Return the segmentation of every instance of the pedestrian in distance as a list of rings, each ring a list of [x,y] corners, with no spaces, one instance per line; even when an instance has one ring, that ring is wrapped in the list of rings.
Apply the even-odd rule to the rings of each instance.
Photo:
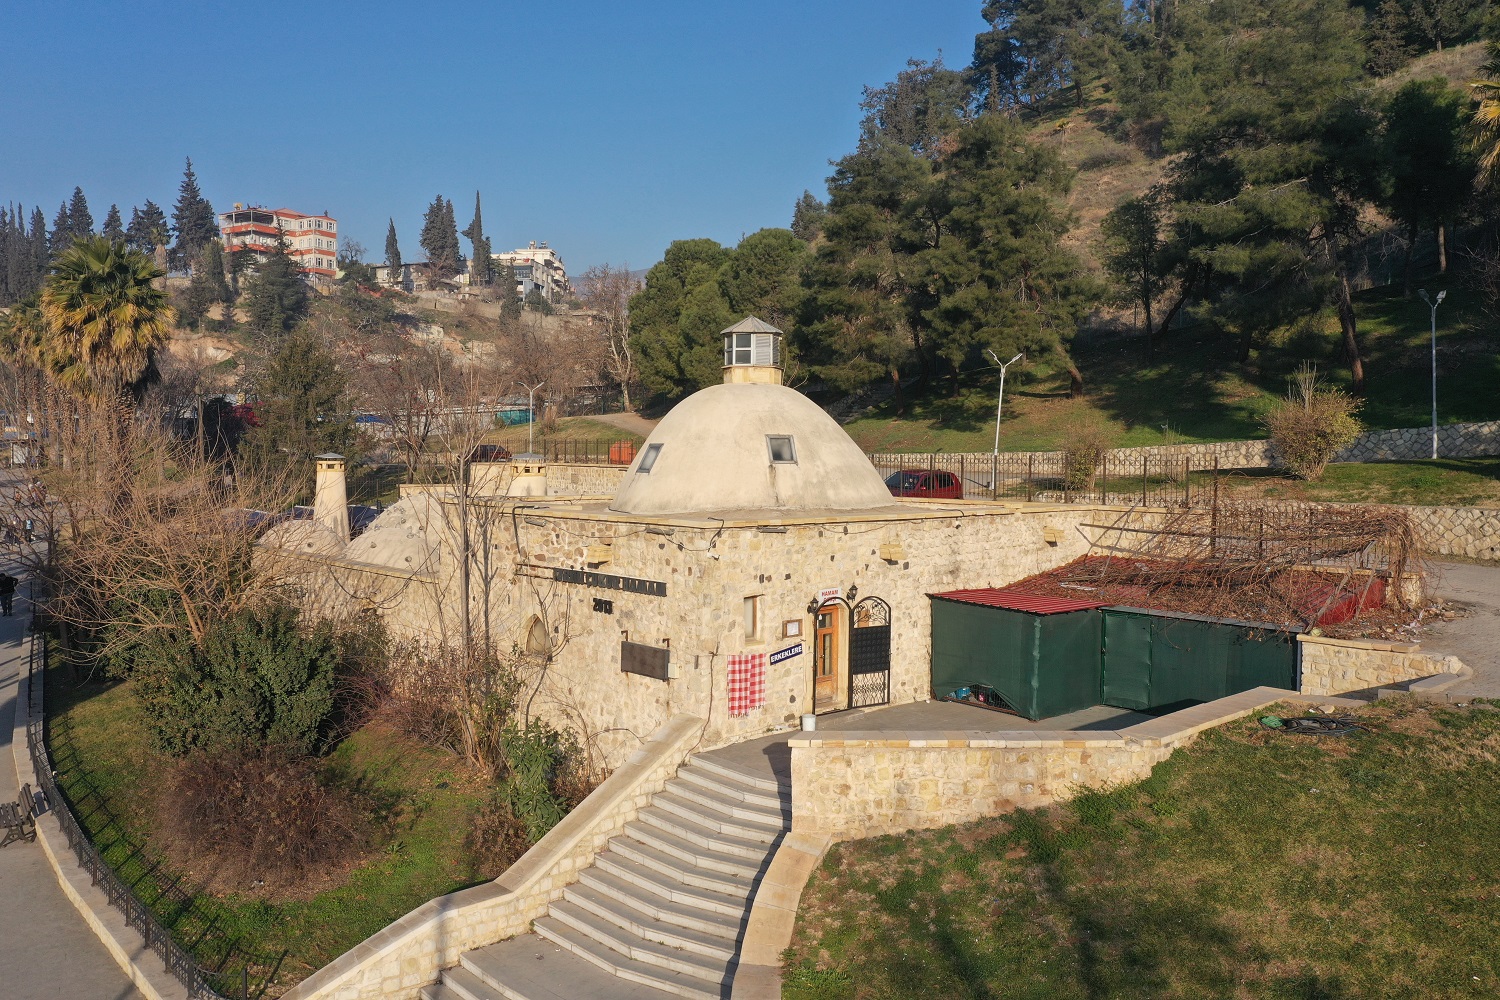
[[[0,573],[0,616],[8,617],[12,616],[14,598],[18,583],[17,578],[8,573]]]

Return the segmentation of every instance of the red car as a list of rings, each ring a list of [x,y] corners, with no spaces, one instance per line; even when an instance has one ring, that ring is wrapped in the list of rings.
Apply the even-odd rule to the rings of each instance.
[[[962,484],[957,475],[950,472],[910,469],[896,472],[887,477],[885,483],[893,496],[938,499],[963,499]]]

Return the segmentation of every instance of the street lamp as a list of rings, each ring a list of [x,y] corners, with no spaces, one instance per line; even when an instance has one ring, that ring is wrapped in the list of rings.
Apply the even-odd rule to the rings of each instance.
[[[992,350],[986,349],[987,353],[999,368],[1001,373],[997,406],[996,426],[993,453],[997,458],[1000,425],[1006,370],[1008,366],[1023,358],[1023,352],[1019,353],[1007,362],[1001,363],[998,358]]]
[[[1446,290],[1439,291],[1434,299],[1430,299],[1426,290],[1422,289],[1418,291],[1422,300],[1429,305],[1431,317],[1431,388],[1432,410],[1432,437],[1431,458],[1438,459],[1437,386],[1436,353],[1436,318],[1438,306],[1442,303],[1446,295]]]
[[[518,381],[515,384],[528,389],[528,454],[532,453],[533,445],[534,411],[534,395],[545,383],[540,381],[534,386],[528,386],[524,383]]]

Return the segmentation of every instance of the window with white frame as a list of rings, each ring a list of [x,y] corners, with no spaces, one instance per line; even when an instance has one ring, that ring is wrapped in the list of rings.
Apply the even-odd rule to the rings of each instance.
[[[743,603],[743,619],[745,631],[745,635],[748,640],[761,640],[761,603],[764,595],[756,595],[744,598]]]

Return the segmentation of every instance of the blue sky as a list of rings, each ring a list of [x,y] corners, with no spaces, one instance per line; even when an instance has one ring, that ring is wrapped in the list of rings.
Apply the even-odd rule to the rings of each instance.
[[[823,195],[829,160],[850,151],[856,139],[862,86],[886,83],[914,56],[965,65],[981,22],[979,0],[877,0],[601,3],[181,3],[0,0],[5,55],[0,58],[0,200],[42,205],[49,220],[77,183],[85,190],[97,226],[113,201],[125,212],[150,197],[171,212],[185,156],[191,156],[205,194],[221,212],[237,201],[329,213],[378,260],[383,256],[386,219],[394,216],[405,259],[416,259],[421,214],[438,192],[453,200],[460,229],[467,225],[476,188],[483,194],[486,231],[496,249],[547,239],[575,274],[595,263],[649,267],[674,238],[710,237],[729,244],[762,227],[788,225],[793,202],[806,187]]]

